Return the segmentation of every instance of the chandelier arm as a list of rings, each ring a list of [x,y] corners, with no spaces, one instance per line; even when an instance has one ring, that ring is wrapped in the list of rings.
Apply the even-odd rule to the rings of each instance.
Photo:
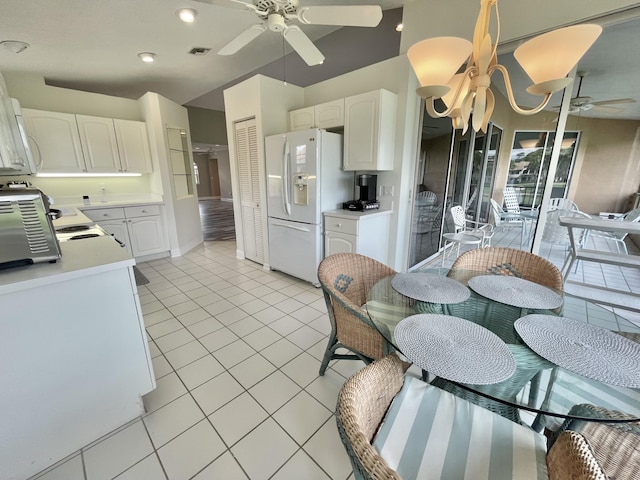
[[[438,112],[435,108],[434,101],[434,97],[430,97],[425,100],[425,106],[428,113],[432,118],[443,118],[449,116],[449,115],[453,109],[449,108],[443,112]]]
[[[553,93],[545,93],[542,102],[538,106],[531,109],[524,109],[518,106],[515,100],[512,89],[509,74],[505,67],[499,64],[490,67],[489,74],[496,70],[500,71],[503,76],[507,92],[509,102],[513,110],[522,115],[532,115],[538,113],[546,107]]]

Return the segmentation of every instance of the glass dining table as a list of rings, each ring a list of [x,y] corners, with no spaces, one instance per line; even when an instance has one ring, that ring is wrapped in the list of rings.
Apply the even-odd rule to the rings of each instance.
[[[524,423],[522,411],[531,412],[535,418],[533,428],[557,429],[566,418],[613,422],[640,421],[640,327],[607,309],[583,299],[513,276],[442,268],[431,268],[387,276],[374,284],[367,294],[365,308],[374,326],[396,350],[432,378],[431,383],[518,422]],[[613,418],[600,410],[590,411],[587,418],[570,412],[573,405],[589,404],[624,413],[624,417]]]

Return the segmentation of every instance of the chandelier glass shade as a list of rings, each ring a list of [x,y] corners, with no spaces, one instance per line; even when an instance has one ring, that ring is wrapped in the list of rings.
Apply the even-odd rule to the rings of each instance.
[[[490,88],[492,74],[498,70],[503,76],[509,103],[518,114],[532,115],[541,111],[548,103],[553,93],[563,89],[574,80],[566,76],[596,40],[602,31],[602,26],[591,24],[574,25],[545,33],[525,42],[514,51],[515,58],[533,83],[526,89],[528,93],[543,97],[539,106],[525,110],[516,104],[507,68],[497,62],[497,47],[499,40],[500,24],[497,5],[498,0],[481,0],[480,13],[476,22],[472,43],[459,37],[440,37],[425,39],[411,46],[407,53],[409,60],[421,86],[415,92],[426,100],[426,109],[433,118],[450,117],[454,128],[466,131],[470,123],[473,130],[486,132],[495,104],[494,95]],[[494,6],[497,24],[496,41],[492,40],[489,28],[491,13]],[[443,111],[437,111],[434,102],[440,98],[447,108]],[[460,73],[462,65],[466,63],[464,70]]]

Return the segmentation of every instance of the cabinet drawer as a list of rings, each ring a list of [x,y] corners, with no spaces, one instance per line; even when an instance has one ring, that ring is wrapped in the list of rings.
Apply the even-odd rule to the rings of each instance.
[[[160,215],[160,205],[142,205],[138,206],[125,207],[124,210],[127,218],[131,218],[147,216],[154,215]]]
[[[83,213],[92,220],[98,222],[103,220],[116,219],[121,219],[125,218],[125,213],[123,208],[108,208],[104,209],[91,209],[83,210]]]
[[[328,231],[340,232],[353,235],[357,235],[358,229],[358,219],[348,219],[336,217],[326,216],[325,219],[325,230]]]

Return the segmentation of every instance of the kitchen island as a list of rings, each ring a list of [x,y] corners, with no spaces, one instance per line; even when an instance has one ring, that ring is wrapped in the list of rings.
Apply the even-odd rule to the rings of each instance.
[[[109,235],[61,243],[62,257],[55,263],[45,263],[0,270],[0,379],[2,386],[0,393],[0,479],[21,479],[31,476],[143,413],[142,395],[156,388],[133,270],[134,260]]]

